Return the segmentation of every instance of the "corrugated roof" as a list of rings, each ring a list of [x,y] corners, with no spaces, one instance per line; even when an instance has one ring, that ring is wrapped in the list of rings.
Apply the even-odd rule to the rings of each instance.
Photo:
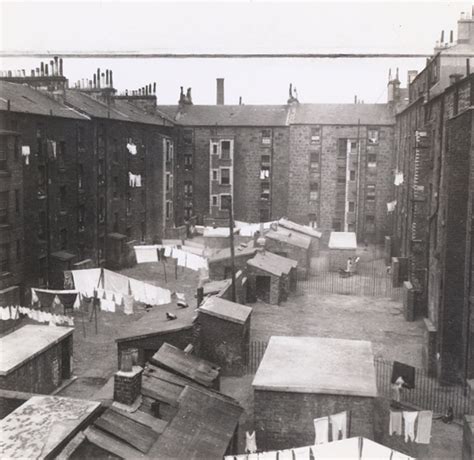
[[[285,105],[186,105],[180,110],[179,106],[175,105],[173,106],[158,106],[159,109],[167,114],[179,124],[190,126],[213,126],[217,125],[224,126],[285,126],[287,123],[287,111],[288,107]]]
[[[160,348],[153,356],[150,360],[153,364],[167,368],[181,375],[191,379],[203,385],[210,387],[218,377],[220,368],[212,363],[197,357],[167,343],[164,343]]]
[[[387,104],[298,104],[295,114],[291,124],[315,124],[338,125],[357,125],[359,121],[364,125],[391,125],[395,124],[395,120],[394,115]]]
[[[219,297],[214,296],[207,299],[198,309],[199,311],[221,319],[227,320],[241,324],[245,323],[252,311],[252,308],[245,306],[241,304],[226,300]]]
[[[10,101],[10,111],[15,112],[34,114],[76,119],[90,119],[85,115],[79,113],[75,110],[60,103],[43,92],[22,84],[13,83],[4,81],[0,81],[0,110],[4,111],[8,110],[8,101]]]
[[[309,236],[284,228],[279,228],[276,230],[270,230],[265,234],[265,238],[271,239],[294,246],[305,249],[309,248],[311,244],[311,239]]]
[[[193,387],[187,386],[183,391],[179,399],[179,410],[148,454],[152,458],[181,459],[215,459],[223,457],[233,436],[243,409],[233,401],[218,397]]]
[[[297,261],[280,256],[267,251],[264,252],[257,252],[254,258],[247,261],[247,265],[248,264],[254,267],[278,276],[289,273],[291,269],[297,267]]]

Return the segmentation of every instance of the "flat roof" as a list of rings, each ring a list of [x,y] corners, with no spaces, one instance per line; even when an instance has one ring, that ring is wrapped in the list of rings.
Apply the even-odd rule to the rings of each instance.
[[[331,232],[329,241],[328,246],[331,249],[357,249],[357,245],[356,234],[353,232]]]
[[[11,458],[45,458],[61,448],[86,424],[88,419],[99,409],[100,403],[91,401],[53,396],[34,396],[27,401],[6,417],[0,421],[0,450],[4,459]]]
[[[272,336],[252,384],[254,390],[343,395],[370,397],[377,396],[376,378],[373,353],[371,342],[365,341],[310,337],[294,337]]]
[[[226,300],[216,296],[212,296],[205,301],[198,309],[199,311],[221,319],[228,320],[236,323],[243,324],[246,322],[252,311],[252,308],[245,306],[241,304]]]
[[[74,328],[33,325],[25,325],[0,339],[0,375],[6,375],[22,365],[25,362],[40,354],[44,351],[73,333]]]

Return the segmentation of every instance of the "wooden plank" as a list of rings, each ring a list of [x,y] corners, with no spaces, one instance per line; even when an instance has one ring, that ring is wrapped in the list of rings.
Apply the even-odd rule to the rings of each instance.
[[[183,389],[181,386],[176,385],[157,379],[145,376],[142,376],[142,394],[146,396],[150,397],[158,401],[164,402],[173,406],[177,406],[177,400]]]
[[[144,453],[146,453],[158,438],[158,434],[154,432],[151,428],[147,427],[132,420],[109,409],[99,418],[95,422],[95,426],[119,438]]]
[[[90,425],[84,432],[85,435],[88,441],[105,450],[119,457],[127,460],[146,459],[147,457],[137,450],[131,447],[127,444],[114,438],[98,429]]]
[[[81,431],[71,440],[56,458],[56,460],[68,460],[70,457],[86,438],[86,437],[82,431]]]
[[[168,423],[164,420],[154,417],[144,412],[139,410],[132,413],[125,412],[121,409],[112,406],[111,409],[112,410],[120,415],[125,416],[130,418],[136,422],[150,428],[158,434],[162,433],[166,427]]]

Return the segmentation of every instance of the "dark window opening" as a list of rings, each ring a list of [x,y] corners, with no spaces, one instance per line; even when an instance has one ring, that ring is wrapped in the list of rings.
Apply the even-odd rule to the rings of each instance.
[[[311,169],[315,169],[319,167],[319,153],[317,152],[311,152],[310,155],[310,167]]]
[[[321,128],[319,127],[312,127],[311,129],[310,140],[311,144],[315,144],[320,142],[321,134]]]
[[[315,182],[311,182],[313,183],[310,183],[310,200],[313,201],[314,201],[318,200],[319,196],[319,184]]]
[[[271,130],[262,130],[261,135],[261,140],[263,145],[270,145],[271,143]]]
[[[221,172],[220,183],[222,185],[230,185],[230,169],[228,168],[221,168]]]
[[[231,142],[229,141],[221,141],[221,159],[225,160],[229,160],[231,155]]]
[[[264,200],[269,200],[270,198],[270,182],[268,181],[262,181],[261,184],[261,199]]]
[[[7,224],[8,222],[8,210],[9,192],[7,191],[3,191],[5,192],[0,192],[0,224]]]

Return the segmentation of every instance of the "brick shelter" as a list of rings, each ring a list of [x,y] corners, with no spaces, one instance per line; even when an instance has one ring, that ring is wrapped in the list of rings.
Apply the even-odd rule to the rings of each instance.
[[[330,251],[330,271],[336,271],[341,268],[346,269],[347,265],[347,258],[356,256],[357,245],[356,234],[352,232],[331,232],[328,247]]]
[[[200,326],[199,343],[199,356],[221,366],[221,375],[242,375],[248,362],[251,316],[252,308],[215,296],[207,299],[200,307],[197,322]]]
[[[289,292],[296,289],[296,270],[298,263],[293,260],[277,255],[265,250],[260,250],[255,256],[247,262],[248,270],[248,280],[250,293],[250,297],[256,299],[260,299],[271,304],[277,305],[288,298]]]
[[[0,389],[45,394],[51,393],[61,385],[62,381],[71,378],[73,351],[73,328],[32,325],[26,325],[0,338]]]
[[[370,439],[374,439],[374,400],[377,395],[376,379],[371,342],[311,337],[292,337],[272,336],[253,381],[255,425],[259,448],[264,450],[285,449],[298,445],[309,445],[314,443],[315,434],[313,419],[345,411],[349,411],[350,425],[349,436],[362,436]]]

